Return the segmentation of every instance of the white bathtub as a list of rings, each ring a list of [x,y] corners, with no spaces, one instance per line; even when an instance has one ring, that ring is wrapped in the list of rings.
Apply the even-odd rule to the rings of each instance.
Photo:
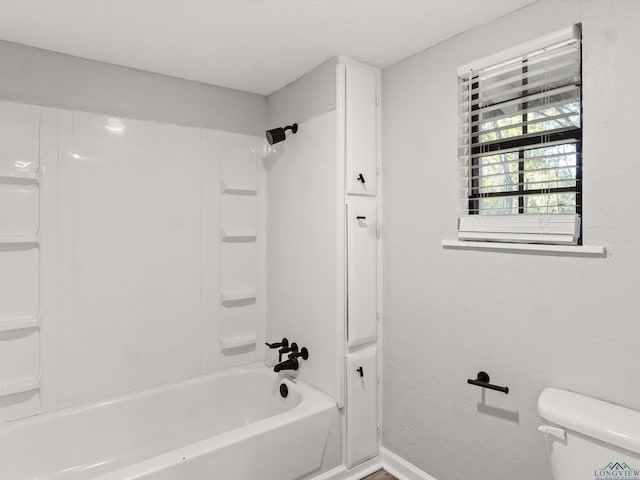
[[[295,480],[311,478],[338,465],[340,461],[340,417],[335,401],[308,385],[279,377],[261,364],[232,369],[99,402],[0,425],[0,480],[257,480]],[[279,389],[281,382],[288,386],[289,396],[282,399]]]

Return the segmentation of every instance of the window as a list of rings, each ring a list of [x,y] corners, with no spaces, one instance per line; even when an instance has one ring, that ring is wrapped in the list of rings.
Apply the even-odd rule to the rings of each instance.
[[[577,244],[581,242],[580,221],[582,213],[582,123],[581,58],[580,28],[576,25],[566,30],[486,59],[484,65],[478,62],[459,69],[460,138],[459,142],[460,186],[460,204],[459,239],[534,243]]]

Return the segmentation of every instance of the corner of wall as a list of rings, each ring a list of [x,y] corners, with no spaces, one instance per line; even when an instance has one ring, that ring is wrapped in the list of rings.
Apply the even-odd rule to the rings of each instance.
[[[338,57],[332,57],[300,78],[267,97],[268,119],[269,127],[279,126],[295,122],[300,123],[335,109],[336,105],[336,66],[338,62]]]

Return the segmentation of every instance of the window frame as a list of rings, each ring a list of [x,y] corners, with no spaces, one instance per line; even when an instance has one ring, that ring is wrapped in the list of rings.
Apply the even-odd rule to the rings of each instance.
[[[468,169],[466,173],[467,191],[466,211],[461,211],[461,215],[482,215],[479,201],[483,198],[518,197],[517,213],[498,215],[484,215],[488,217],[547,216],[551,216],[556,214],[532,214],[526,212],[526,198],[537,195],[564,193],[575,193],[575,212],[578,233],[573,245],[582,245],[583,183],[583,72],[583,57],[580,25],[574,25],[569,28],[489,57],[485,61],[484,68],[504,62],[508,53],[516,50],[518,54],[510,57],[509,63],[520,62],[522,71],[521,89],[518,96],[504,101],[523,99],[521,112],[516,112],[514,118],[520,118],[522,125],[522,134],[513,137],[485,142],[480,142],[481,128],[481,119],[479,114],[473,114],[482,108],[477,102],[480,97],[480,74],[473,71],[482,71],[482,60],[473,62],[474,67],[465,66],[458,68],[458,76],[462,78],[466,75],[470,90],[477,90],[468,95],[469,109],[467,122],[469,143],[468,154]],[[557,38],[567,43],[579,41],[579,78],[576,84],[579,88],[579,127],[563,129],[546,134],[538,132],[531,134],[527,131],[528,112],[527,108],[528,58],[538,50],[552,47],[559,43]],[[575,145],[575,185],[549,188],[526,188],[525,152],[538,146],[542,148],[552,142]],[[510,173],[518,175],[517,190],[508,190],[493,192],[482,192],[481,174],[482,164],[481,154],[499,153],[506,150],[511,153],[517,153],[518,169]],[[553,240],[546,238],[536,243],[554,244]],[[500,242],[519,241],[499,239]],[[492,241],[490,237],[483,240]],[[499,102],[491,106],[498,105],[503,102]],[[494,63],[489,63],[490,58]],[[502,54],[502,58],[496,61]]]

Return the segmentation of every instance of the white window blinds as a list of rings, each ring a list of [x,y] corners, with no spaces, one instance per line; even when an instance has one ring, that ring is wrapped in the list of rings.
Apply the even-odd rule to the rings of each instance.
[[[460,190],[460,215],[459,240],[490,240],[535,243],[578,244],[580,237],[579,226],[582,202],[581,173],[582,110],[581,93],[581,47],[579,26],[575,26],[547,38],[555,43],[545,45],[543,39],[511,49],[507,53],[519,52],[514,58],[491,57],[493,64],[480,67],[475,63],[459,71],[459,104],[460,124],[459,147]]]

